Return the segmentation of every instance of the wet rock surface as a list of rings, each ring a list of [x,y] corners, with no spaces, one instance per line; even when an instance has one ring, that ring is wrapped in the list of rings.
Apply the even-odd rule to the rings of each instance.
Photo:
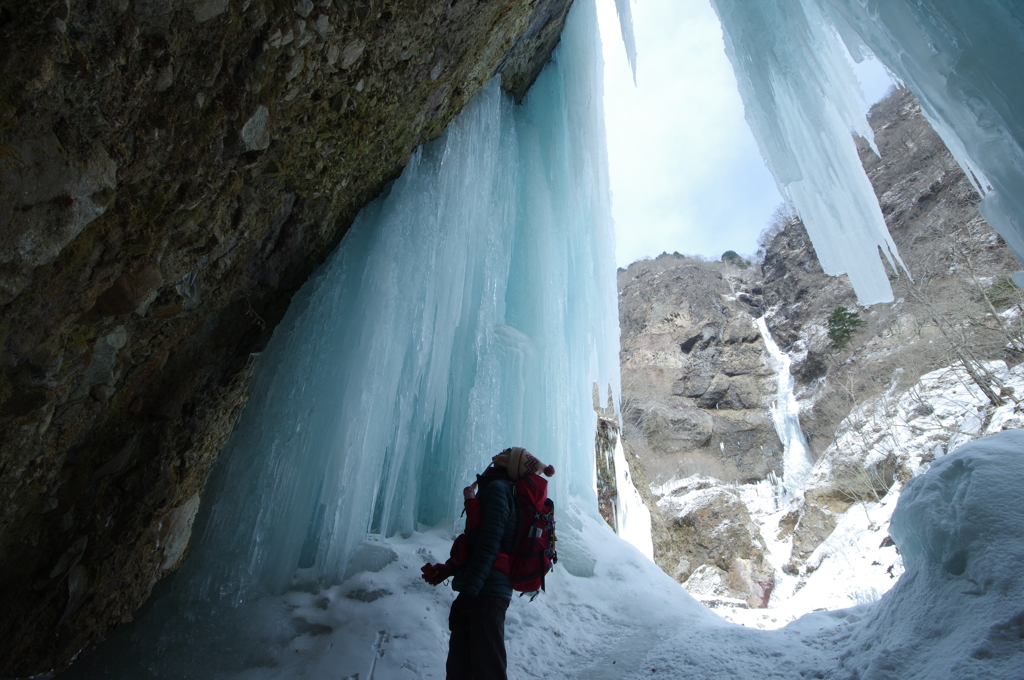
[[[2,656],[0,676],[18,676],[58,669],[135,612],[157,581],[184,558],[204,479],[244,403],[253,354],[264,346],[294,292],[339,241],[358,210],[396,176],[417,146],[434,137],[488,79],[500,72],[505,88],[520,98],[551,54],[570,3],[566,0],[484,0],[480,2],[197,0],[163,2],[3,1],[0,5],[0,424],[0,589]]]

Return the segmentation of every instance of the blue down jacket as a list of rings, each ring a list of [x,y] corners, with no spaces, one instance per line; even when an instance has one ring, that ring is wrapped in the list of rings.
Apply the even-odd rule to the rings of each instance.
[[[517,519],[512,484],[504,468],[489,468],[484,474],[478,476],[481,517],[481,523],[475,538],[469,560],[464,570],[453,578],[452,586],[454,590],[468,596],[483,595],[511,599],[512,587],[508,576],[491,568],[499,552],[510,554],[514,548]]]

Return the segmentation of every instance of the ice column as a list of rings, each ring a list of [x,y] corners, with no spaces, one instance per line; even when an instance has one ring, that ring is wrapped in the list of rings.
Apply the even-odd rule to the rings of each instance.
[[[575,2],[555,56],[518,108],[492,81],[437,141],[420,150],[386,193],[362,211],[339,248],[296,296],[260,360],[248,404],[205,492],[190,557],[177,581],[186,583],[190,602],[237,601],[286,588],[299,566],[319,581],[338,582],[355,547],[371,532],[390,535],[454,520],[461,508],[461,489],[504,447],[521,444],[558,469],[550,490],[561,508],[573,503],[595,517],[592,383],[618,394],[618,341],[614,249],[604,144],[600,50],[593,2]]]
[[[902,266],[871,186],[861,166],[851,131],[872,141],[872,133],[864,117],[858,83],[848,65],[841,42],[813,0],[711,0],[723,26],[726,51],[734,68],[748,121],[765,160],[782,193],[802,217],[825,273],[836,275],[847,272],[862,305],[893,300],[884,266],[878,255],[879,247],[894,268]]]
[[[813,467],[813,461],[810,456],[805,436],[799,423],[799,407],[793,390],[794,382],[790,372],[791,358],[779,349],[767,327],[764,316],[755,320],[777,371],[777,396],[771,407],[771,413],[777,433],[784,447],[783,470],[783,484],[786,500],[794,499],[801,490],[806,479]]]

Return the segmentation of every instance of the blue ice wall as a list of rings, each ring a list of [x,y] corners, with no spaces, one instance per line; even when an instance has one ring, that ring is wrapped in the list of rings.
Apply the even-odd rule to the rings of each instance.
[[[417,152],[399,179],[360,214],[339,248],[300,292],[259,360],[252,395],[205,491],[189,558],[178,578],[193,603],[219,599],[235,602],[286,588],[300,565],[308,577],[328,582],[339,580],[353,551],[369,532],[390,535],[453,521],[461,510],[461,491],[501,448],[521,444],[558,469],[550,490],[555,498],[595,513],[592,384],[618,391],[618,335],[613,237],[604,146],[600,50],[593,2],[575,2],[558,50],[520,107],[513,104],[492,81],[438,139]]]

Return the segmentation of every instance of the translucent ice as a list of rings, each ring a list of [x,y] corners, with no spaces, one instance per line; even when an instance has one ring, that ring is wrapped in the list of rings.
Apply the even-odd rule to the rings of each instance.
[[[518,108],[491,82],[438,141],[418,151],[393,187],[361,213],[338,250],[300,292],[260,360],[250,400],[221,459],[198,521],[203,536],[187,569],[195,575],[197,597],[208,598],[215,592],[240,600],[252,589],[281,591],[300,565],[321,581],[337,580],[367,531],[388,536],[453,521],[461,508],[461,491],[501,448],[521,444],[558,469],[551,489],[558,504],[576,496],[591,507],[595,417],[590,396],[593,381],[618,391],[617,337],[613,234],[609,213],[602,112],[599,51],[590,3],[579,3],[553,61]]]
[[[804,221],[824,271],[832,275],[847,273],[862,304],[893,300],[885,269],[878,255],[879,247],[894,268],[902,266],[871,186],[861,166],[851,131],[872,141],[872,133],[864,117],[859,88],[836,32],[827,24],[813,0],[796,1],[786,0],[711,0],[721,21],[727,53],[734,67],[747,118],[767,164],[776,179],[781,193],[794,205]]]
[[[150,640],[154,648],[137,661],[162,677],[180,677],[202,653],[224,661],[233,655],[232,608],[284,590],[341,582],[356,571],[387,566],[391,553],[363,545],[368,536],[407,536],[424,527],[452,528],[462,508],[462,491],[502,448],[520,444],[557,469],[548,489],[559,510],[598,517],[593,477],[596,421],[591,392],[595,381],[618,400],[618,334],[614,250],[604,143],[600,49],[593,3],[575,2],[555,56],[518,107],[494,82],[488,83],[438,140],[417,151],[399,179],[362,211],[336,251],[295,297],[257,365],[249,402],[205,489],[189,556],[169,589],[131,634]],[[242,650],[236,663],[252,663]]]
[[[1012,0],[889,0],[883,3],[860,0],[711,0],[721,20],[728,53],[737,76],[748,119],[763,154],[782,191],[803,217],[823,267],[827,273],[848,272],[862,304],[892,299],[877,249],[893,263],[899,260],[849,135],[851,131],[872,139],[857,102],[858,87],[850,74],[840,40],[856,59],[870,52],[917,96],[926,115],[983,197],[981,212],[1024,262],[1024,59],[1024,6]]]
[[[1004,238],[1019,259],[1024,259],[1024,58],[1024,6],[1014,0],[896,0],[868,3],[858,0],[817,0],[850,44],[862,43],[921,100],[922,110],[984,198],[980,208],[986,219]]]
[[[632,19],[632,14],[630,0],[615,0],[616,9],[620,24],[621,33],[627,56],[632,72],[634,83],[636,82],[636,68],[637,54]]]

